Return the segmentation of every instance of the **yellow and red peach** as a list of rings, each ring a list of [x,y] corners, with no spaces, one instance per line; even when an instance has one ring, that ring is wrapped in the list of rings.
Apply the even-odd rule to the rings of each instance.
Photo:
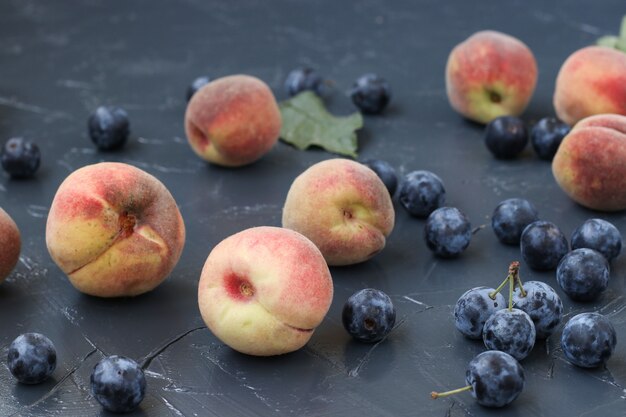
[[[184,245],[185,229],[182,217],[170,192],[157,178],[140,169],[127,164],[105,162],[83,167],[70,174],[60,186],[51,205],[46,226],[46,244],[51,257],[67,275],[71,283],[81,292],[100,297],[135,296],[152,290],[168,276],[178,261]]]
[[[364,165],[350,160],[337,158],[323,161],[311,166],[296,178],[289,189],[283,209],[282,226],[297,231],[310,239],[320,250],[329,265],[347,265],[362,262],[372,257],[383,249],[394,225],[395,213],[389,193],[376,173]]]
[[[286,229],[274,227],[255,227],[235,234],[225,239],[212,249],[202,270],[198,291],[198,303],[203,320],[216,337],[232,348],[242,353],[260,356],[278,355],[294,351],[304,346],[310,339],[315,329],[323,320],[332,302],[333,288],[331,275],[323,257],[315,245],[299,233]]]
[[[563,64],[557,76],[553,101],[557,116],[567,124],[574,125],[580,120],[592,115],[612,113],[626,115],[626,53],[615,49],[599,46],[590,46],[579,50],[570,55]]]
[[[188,140],[195,153],[207,161],[224,166],[235,167],[249,164],[259,159],[273,147],[279,137],[281,126],[281,115],[274,96],[268,86],[262,81],[254,77],[245,75],[232,75],[212,81],[195,93],[188,104],[185,116],[185,129]]]
[[[617,211],[626,209],[626,116],[611,114],[589,116],[579,121],[561,143],[553,160],[552,165],[553,174],[560,187],[574,200],[585,207],[602,211]]]
[[[21,238],[19,230],[16,224],[10,216],[0,207],[0,282],[2,282],[13,270],[19,258],[21,247]]]
[[[533,53],[524,43],[512,36],[497,31],[481,31],[475,33],[464,41],[454,47],[449,56],[446,67],[446,89],[449,101],[454,110],[470,120],[485,124],[497,117],[508,115],[518,116],[525,110],[533,94],[537,79],[537,66]]]

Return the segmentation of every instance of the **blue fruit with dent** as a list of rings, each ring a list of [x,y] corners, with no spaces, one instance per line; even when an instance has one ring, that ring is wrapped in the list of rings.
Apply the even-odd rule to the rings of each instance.
[[[573,364],[580,367],[589,368],[593,368],[601,366],[606,363],[613,353],[617,342],[616,332],[611,322],[604,316],[598,313],[582,313],[571,318],[564,327],[561,338],[561,346],[566,359]]]
[[[377,159],[368,159],[361,162],[367,166],[374,171],[384,184],[392,198],[395,193],[397,187],[398,181],[396,172],[392,165],[385,161]]]
[[[561,320],[563,312],[563,306],[562,301],[553,288],[544,282],[536,281],[528,281],[522,284],[527,296],[522,296],[520,288],[516,286],[513,296],[513,306],[518,309],[522,310],[528,314],[534,323],[537,339],[545,339],[551,335]]]
[[[484,325],[487,320],[491,316],[497,311],[505,308],[506,304],[505,298],[498,292],[493,299],[488,295],[496,290],[482,286],[473,288],[467,291],[457,300],[454,310],[454,315],[455,327],[463,334],[467,337],[473,339],[481,339]]]
[[[123,413],[133,411],[141,402],[145,396],[146,382],[144,372],[134,360],[121,356],[114,355],[104,358],[99,362],[95,366],[91,376],[91,392],[94,397],[106,410],[119,413]]]
[[[3,168],[12,178],[28,178],[33,176],[40,166],[41,154],[39,147],[33,142],[18,137],[9,139],[3,146],[0,156],[0,161]]]
[[[547,117],[540,120],[531,130],[530,138],[532,146],[539,158],[551,161],[554,157],[563,139],[570,131],[570,127],[563,122],[553,117]]]
[[[515,157],[522,152],[528,142],[528,133],[525,124],[520,118],[512,116],[500,116],[488,123],[485,130],[485,143],[487,147],[496,158],[503,159],[510,159]]]
[[[389,334],[395,324],[396,316],[395,308],[389,296],[380,290],[368,288],[359,291],[350,296],[343,307],[342,316],[342,322],[347,332],[357,340],[370,343],[379,341]]]
[[[359,77],[355,82],[350,92],[350,96],[354,104],[365,114],[379,114],[386,108],[391,98],[391,89],[387,81],[378,75],[369,73]]]
[[[517,360],[510,355],[500,351],[492,350],[481,353],[471,360],[466,371],[466,383],[472,387],[472,395],[480,405],[487,407],[492,407],[496,408],[503,407],[511,403],[519,396],[523,389],[525,384],[525,379],[524,370]]]
[[[323,78],[312,68],[304,67],[292,70],[288,75],[285,82],[285,88],[287,93],[290,97],[294,96],[303,91],[312,91],[318,95],[322,95]]]
[[[520,240],[521,255],[528,266],[536,270],[549,270],[554,269],[569,250],[568,242],[565,236],[555,224],[547,221],[540,220],[529,224],[523,231]]]
[[[576,301],[592,301],[598,298],[606,289],[609,283],[610,270],[608,262],[602,254],[592,249],[584,248],[580,248],[569,253],[562,259],[557,268],[556,275],[557,282],[563,291],[572,299]]]
[[[494,313],[485,323],[483,330],[483,341],[487,349],[501,351],[509,354],[519,361],[523,360],[531,351],[534,346],[536,338],[536,331],[533,321],[527,313],[518,309],[503,309]]]
[[[43,335],[38,333],[26,333],[19,336],[13,341],[9,347],[7,357],[7,364],[10,371],[19,382],[26,384],[37,384],[42,382],[49,378],[55,370],[57,358],[55,346],[50,339]]]
[[[493,212],[491,220],[492,229],[500,242],[511,245],[519,245],[522,232],[526,226],[533,222],[538,220],[538,212],[532,203],[525,199],[517,198],[512,198],[500,202]]]
[[[418,217],[426,217],[431,214],[434,210],[442,206],[445,202],[446,193],[443,182],[437,175],[429,171],[420,170],[411,172],[407,174],[400,185],[399,194],[399,200],[403,207],[412,215]]]
[[[622,240],[620,232],[614,225],[607,221],[600,219],[588,219],[573,232],[571,239],[572,249],[584,248],[588,248],[596,250],[604,255],[606,259],[610,262],[620,254],[622,247]]]
[[[471,225],[466,215],[458,209],[453,207],[441,207],[431,213],[426,222],[424,229],[424,235],[427,246],[436,255],[443,258],[450,258],[458,256],[469,246],[472,234]]]
[[[91,139],[98,149],[103,150],[112,150],[121,148],[127,141],[130,130],[130,124],[128,115],[124,109],[112,106],[107,107],[101,106],[88,118],[88,131]]]

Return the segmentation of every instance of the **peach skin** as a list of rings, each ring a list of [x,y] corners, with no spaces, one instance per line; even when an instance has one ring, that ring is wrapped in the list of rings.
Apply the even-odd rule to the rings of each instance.
[[[198,303],[203,320],[216,337],[232,348],[244,354],[262,356],[279,355],[300,349],[309,341],[315,329],[323,320],[332,302],[333,292],[332,279],[324,258],[314,244],[297,232],[275,227],[255,227],[235,234],[225,239],[212,249],[202,270],[198,291]]]
[[[386,241],[394,226],[395,214],[390,195],[383,183],[374,171],[358,162],[337,158],[323,161],[311,166],[296,178],[289,189],[283,209],[282,222],[283,227],[295,230],[303,234],[318,246],[329,265],[347,265],[362,262],[372,257],[384,248]]]
[[[155,177],[131,165],[120,163],[103,162],[78,169],[68,176],[60,186],[51,205],[46,227],[46,243],[51,257],[67,275],[71,283],[81,292],[100,297],[134,296],[152,290],[168,276],[178,261],[184,245],[185,235],[184,223],[173,197],[164,185]]]
[[[585,207],[602,211],[617,211],[626,209],[626,116],[611,114],[589,116],[579,121],[563,140],[557,151],[552,163],[552,172],[559,186],[574,200]]]
[[[0,207],[0,248],[3,248],[0,252],[0,283],[11,273],[16,265],[19,258],[21,247],[21,238],[19,230],[16,224],[10,216]]]
[[[270,151],[278,139],[281,127],[281,115],[274,96],[268,86],[257,78],[245,75],[232,75],[212,81],[195,93],[188,104],[185,116],[185,129],[188,140],[194,152],[202,158],[214,164],[231,167],[242,166],[254,162]]]

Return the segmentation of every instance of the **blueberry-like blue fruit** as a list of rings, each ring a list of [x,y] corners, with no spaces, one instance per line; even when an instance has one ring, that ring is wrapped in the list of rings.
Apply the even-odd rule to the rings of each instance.
[[[211,79],[207,76],[200,76],[193,80],[192,82],[187,89],[186,96],[187,101],[189,101],[194,94],[203,87],[211,82]]]
[[[563,139],[570,132],[570,127],[563,122],[553,117],[547,117],[540,120],[531,130],[530,138],[532,146],[539,158],[546,160],[552,160],[554,157],[559,146]]]
[[[306,67],[293,69],[288,75],[285,81],[285,90],[290,97],[294,96],[303,91],[312,91],[318,95],[322,95],[322,87],[324,83],[323,79],[314,69]]]
[[[418,217],[427,217],[436,209],[444,205],[446,193],[443,182],[437,175],[429,171],[421,170],[408,173],[400,184],[399,195],[399,200],[402,206],[412,215]]]
[[[536,337],[539,339],[545,339],[551,335],[561,320],[563,309],[563,305],[560,298],[553,288],[544,282],[536,281],[528,281],[523,284],[523,289],[527,295],[523,296],[519,287],[516,287],[513,296],[513,304],[515,308],[525,311],[530,317],[535,325]]]
[[[536,338],[536,332],[534,324],[529,315],[523,311],[518,309],[503,309],[494,313],[485,323],[483,331],[483,341],[487,349],[502,351],[509,354],[519,361],[523,360],[531,351],[534,346]]]
[[[537,210],[528,200],[519,198],[512,198],[500,202],[493,212],[491,219],[492,229],[501,243],[512,245],[519,245],[522,232],[527,225],[539,219]]]
[[[592,312],[578,314],[569,320],[564,327],[561,338],[561,346],[567,360],[571,363],[577,366],[587,368],[592,368],[601,366],[605,364],[611,356],[615,348],[617,340],[615,329],[609,319],[599,313]]]
[[[4,145],[0,157],[0,161],[3,168],[12,178],[25,178],[32,177],[39,168],[41,159],[41,154],[39,148],[34,142],[25,140],[19,137],[9,139]]]
[[[560,229],[553,223],[546,221],[535,221],[527,226],[523,231],[520,240],[520,244],[521,254],[524,260],[529,267],[536,270],[549,270],[554,269],[569,250],[567,239]]]
[[[392,197],[396,190],[398,182],[396,172],[392,165],[385,161],[376,159],[368,159],[361,162],[375,172],[382,181]]]
[[[466,374],[466,381],[472,388],[472,394],[479,404],[486,407],[502,407],[507,405],[514,401],[523,390],[525,383],[525,377],[523,368],[515,358],[504,352],[493,350],[482,352],[470,361]]]
[[[104,358],[96,364],[91,376],[91,392],[94,397],[106,410],[119,413],[134,411],[144,398],[146,386],[146,379],[143,371],[136,362],[131,359],[117,355]]]
[[[88,131],[91,139],[98,149],[103,150],[111,150],[120,148],[126,143],[130,130],[130,125],[127,113],[122,108],[110,106],[111,107],[99,106],[96,110],[88,119]]]
[[[588,248],[596,250],[604,255],[606,259],[610,262],[620,254],[622,247],[622,238],[620,232],[614,225],[607,221],[600,219],[588,219],[573,232],[571,240],[572,249],[584,248]]]
[[[424,235],[427,246],[436,255],[443,258],[450,258],[458,256],[469,246],[472,234],[471,225],[466,215],[458,209],[453,207],[441,207],[431,213],[426,222],[424,229]]]
[[[502,116],[494,119],[487,124],[485,132],[485,143],[487,147],[496,158],[503,159],[510,159],[515,157],[523,151],[528,142],[528,133],[525,124],[520,118],[512,116]]]
[[[505,298],[500,293],[496,293],[493,299],[488,295],[496,291],[492,288],[482,286],[473,288],[467,291],[457,300],[454,310],[454,315],[455,327],[463,334],[467,337],[473,339],[480,339],[482,335],[484,324],[495,312],[505,308],[506,304]]]
[[[19,382],[26,384],[37,384],[42,382],[49,378],[55,370],[57,358],[55,346],[46,336],[38,333],[26,333],[17,337],[11,344],[8,349],[7,364],[10,371]]]
[[[348,333],[356,339],[363,342],[376,342],[381,340],[390,333],[395,323],[396,315],[395,308],[389,296],[380,290],[367,288],[359,291],[350,296],[343,307],[342,316],[342,322]]]
[[[359,77],[355,82],[350,92],[351,99],[356,106],[365,114],[378,114],[382,112],[388,104],[391,98],[391,88],[385,79],[375,74],[370,73]]]
[[[557,268],[556,275],[557,282],[563,291],[572,299],[576,301],[592,301],[598,298],[608,287],[610,271],[608,262],[602,254],[592,249],[584,248],[580,248],[570,252],[564,256]]]

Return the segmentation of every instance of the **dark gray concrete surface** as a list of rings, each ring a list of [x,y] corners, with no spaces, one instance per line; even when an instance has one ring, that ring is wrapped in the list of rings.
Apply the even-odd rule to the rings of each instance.
[[[589,217],[603,217],[626,233],[625,213],[603,214],[587,210],[570,201],[554,183],[549,163],[539,160],[529,148],[520,159],[504,162],[493,159],[482,142],[482,128],[464,120],[450,109],[444,91],[444,67],[450,48],[477,30],[496,29],[521,38],[535,53],[539,68],[539,85],[524,118],[531,123],[554,112],[551,99],[558,67],[572,51],[594,42],[598,36],[617,32],[625,6],[624,1],[483,1],[231,1],[99,1],[67,2],[8,0],[0,2],[0,140],[20,135],[38,142],[44,156],[41,169],[33,180],[16,181],[0,175],[0,204],[15,220],[22,231],[23,247],[19,265],[0,287],[0,416],[106,416],[87,392],[93,365],[106,354],[122,354],[147,364],[147,396],[134,416],[621,416],[626,415],[626,348],[625,253],[612,264],[610,289],[596,303],[573,303],[557,288],[565,303],[566,319],[582,311],[599,311],[608,315],[618,331],[618,348],[605,369],[581,370],[566,363],[558,343],[561,328],[546,342],[540,342],[524,362],[527,386],[516,402],[501,411],[481,408],[467,392],[450,399],[430,400],[429,392],[462,386],[467,362],[485,347],[465,339],[453,328],[452,307],[463,291],[478,285],[496,285],[504,278],[509,262],[520,258],[519,248],[499,245],[488,224],[496,204],[507,197],[526,197],[536,205],[542,218],[557,223],[567,235]],[[346,114],[354,110],[345,93],[354,79],[366,72],[378,72],[389,80],[395,94],[385,115],[367,118],[359,135],[360,157],[386,159],[402,173],[425,168],[443,177],[448,193],[448,204],[466,212],[475,227],[484,225],[460,259],[442,260],[431,256],[422,239],[424,221],[410,217],[396,201],[397,222],[384,252],[360,265],[332,269],[336,294],[328,316],[304,349],[282,357],[258,358],[241,355],[222,345],[204,326],[197,308],[196,293],[200,270],[211,248],[225,237],[250,226],[280,225],[282,205],[292,179],[313,163],[334,156],[321,150],[301,152],[281,142],[257,164],[235,170],[208,165],[195,156],[186,142],[182,125],[187,84],[198,75],[252,74],[268,82],[279,100],[286,98],[281,84],[291,68],[310,64],[336,84],[328,105],[335,114]],[[74,169],[100,161],[122,161],[144,169],[165,182],[177,200],[187,226],[187,241],[181,260],[168,280],[152,292],[133,299],[100,299],[79,294],[47,255],[44,233],[47,213],[58,185]],[[369,345],[353,342],[341,326],[340,311],[349,294],[364,287],[376,287],[390,294],[398,311],[398,326],[384,343]],[[20,333],[39,330],[57,345],[59,362],[52,379],[39,386],[21,386],[13,380],[4,362],[8,345]],[[132,139],[121,152],[97,153],[86,134],[87,115],[100,104],[125,106],[131,117]],[[553,272],[534,272],[522,264],[522,279],[539,279],[557,287]]]

